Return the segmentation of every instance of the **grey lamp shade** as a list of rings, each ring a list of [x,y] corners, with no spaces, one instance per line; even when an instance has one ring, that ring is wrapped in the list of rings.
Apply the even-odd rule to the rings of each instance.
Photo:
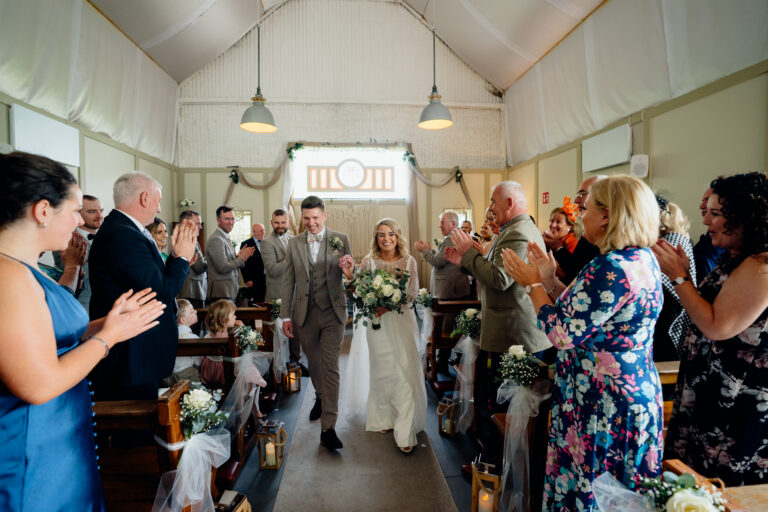
[[[271,133],[277,131],[273,116],[264,104],[264,98],[260,97],[254,99],[252,104],[244,113],[241,119],[240,128],[246,131],[254,133]]]
[[[418,125],[420,128],[430,130],[438,130],[450,127],[453,123],[449,110],[440,102],[440,96],[434,97],[436,95],[431,95],[429,103],[422,112]]]

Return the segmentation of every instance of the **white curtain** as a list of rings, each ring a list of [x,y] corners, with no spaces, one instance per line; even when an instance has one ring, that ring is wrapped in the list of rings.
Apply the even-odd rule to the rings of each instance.
[[[70,121],[76,122],[93,131],[105,134],[117,141],[167,162],[173,162],[176,130],[176,110],[177,84],[91,6],[81,0],[3,0],[0,4],[0,91]]]
[[[382,205],[375,201],[368,204],[345,205],[326,202],[326,209],[328,217],[326,224],[332,229],[347,234],[349,238],[355,260],[359,263],[366,254],[370,252],[373,239],[373,231],[377,221],[384,217]]]
[[[507,156],[511,166],[593,132],[625,116],[683,94],[768,58],[768,3],[764,0],[742,0],[735,2],[716,0],[611,0],[598,10],[526,74],[505,92]]]

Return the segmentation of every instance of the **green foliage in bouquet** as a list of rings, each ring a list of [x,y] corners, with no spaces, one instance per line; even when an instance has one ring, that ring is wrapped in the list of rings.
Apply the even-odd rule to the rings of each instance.
[[[524,351],[523,345],[513,345],[503,354],[499,368],[499,380],[503,383],[508,381],[516,385],[528,387],[531,386],[539,374],[540,361],[531,354]]]
[[[690,474],[677,475],[667,471],[661,477],[651,478],[643,478],[636,491],[651,498],[657,510],[678,511],[699,511],[704,512],[725,511],[725,501],[721,493],[698,485],[694,476]]]
[[[227,414],[219,410],[218,403],[221,399],[221,390],[215,390],[211,392],[197,382],[192,389],[182,397],[181,406],[181,422],[184,435],[187,440],[196,434],[208,431],[227,419]]]
[[[413,310],[416,306],[431,307],[433,300],[433,295],[425,288],[420,288],[418,293],[413,303]]]
[[[271,317],[276,319],[280,317],[281,311],[281,299],[277,299],[275,300],[270,302],[271,313]]]
[[[235,333],[237,345],[241,351],[254,350],[258,350],[258,347],[264,343],[263,335],[260,332],[249,326],[241,326]]]
[[[402,314],[404,304],[406,300],[406,288],[409,275],[408,271],[403,271],[399,278],[381,269],[376,269],[372,271],[361,270],[357,276],[354,285],[353,301],[357,309],[354,320],[356,326],[360,320],[367,327],[369,319],[372,323],[372,329],[380,329],[379,319],[375,316],[376,308],[381,307],[391,311],[396,311]]]
[[[456,317],[454,330],[451,333],[451,338],[459,335],[477,339],[480,333],[480,325],[479,310],[472,308],[463,311]]]

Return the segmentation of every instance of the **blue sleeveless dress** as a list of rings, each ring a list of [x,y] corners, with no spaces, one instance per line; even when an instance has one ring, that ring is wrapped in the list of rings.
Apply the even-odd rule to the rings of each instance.
[[[83,379],[71,389],[43,404],[32,405],[21,400],[12,394],[0,380],[0,497],[0,511],[88,512],[105,510],[102,488],[97,466],[92,417],[91,398],[87,382]],[[69,291],[47,278],[37,270],[27,265],[45,293],[47,305],[52,319],[59,357],[75,347],[86,330],[89,319],[85,311]]]

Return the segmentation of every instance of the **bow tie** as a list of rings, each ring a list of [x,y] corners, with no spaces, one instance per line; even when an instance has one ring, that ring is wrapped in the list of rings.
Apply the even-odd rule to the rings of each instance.
[[[94,239],[96,235],[91,233],[90,232],[87,236],[88,241],[89,240],[93,240]]]
[[[308,234],[308,243],[318,242],[318,243],[322,241],[322,234],[315,234],[317,235],[312,234]]]

